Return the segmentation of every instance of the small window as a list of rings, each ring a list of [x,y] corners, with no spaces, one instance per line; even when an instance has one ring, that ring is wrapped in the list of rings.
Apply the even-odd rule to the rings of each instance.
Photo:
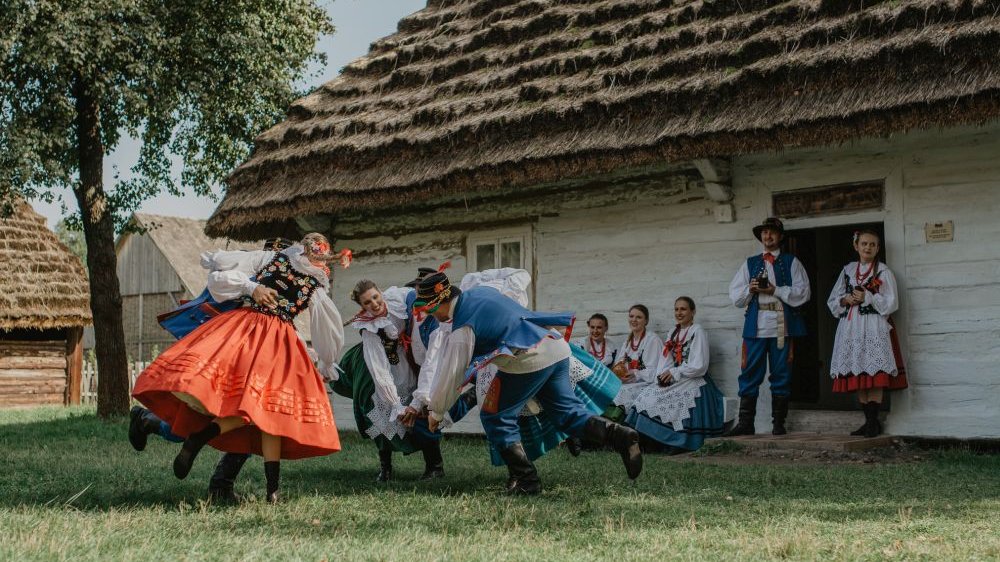
[[[488,269],[507,268],[516,268],[525,269],[531,272],[531,255],[530,251],[531,233],[530,227],[513,229],[506,229],[490,232],[472,233],[468,239],[468,258],[470,271],[480,271]]]

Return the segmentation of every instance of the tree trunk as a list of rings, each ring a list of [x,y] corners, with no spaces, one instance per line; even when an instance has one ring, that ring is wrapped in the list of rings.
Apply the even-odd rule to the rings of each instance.
[[[129,407],[129,380],[122,319],[122,302],[117,274],[114,233],[114,217],[103,187],[103,146],[101,138],[99,103],[90,91],[85,79],[77,78],[74,87],[80,177],[74,192],[80,208],[87,249],[87,262],[95,337],[95,348],[98,371],[98,416],[103,418],[127,414]]]

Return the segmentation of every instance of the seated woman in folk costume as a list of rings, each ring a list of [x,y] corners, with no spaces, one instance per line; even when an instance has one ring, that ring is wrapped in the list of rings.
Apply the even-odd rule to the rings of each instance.
[[[674,303],[676,327],[665,344],[654,369],[656,383],[645,386],[627,406],[626,424],[634,428],[648,440],[676,451],[694,451],[701,447],[706,437],[721,435],[724,423],[724,397],[708,374],[709,360],[709,347],[707,335],[701,326],[694,323],[696,305],[691,298],[682,295]]]
[[[205,443],[225,452],[263,454],[267,486],[266,499],[277,502],[281,459],[296,459],[329,454],[340,450],[339,438],[322,378],[336,378],[336,358],[344,345],[341,316],[327,293],[330,283],[329,262],[349,260],[347,253],[333,254],[325,236],[310,232],[300,243],[278,251],[219,251],[202,254],[202,266],[209,270],[208,289],[218,302],[242,297],[247,305],[222,314],[205,323],[162,353],[139,377],[132,395],[186,440],[172,465],[176,477],[185,479]],[[291,321],[308,307],[316,366]]]
[[[624,383],[607,414],[612,419],[622,422],[627,407],[638,393],[647,386],[655,382],[655,369],[665,342],[655,333],[647,329],[650,318],[649,309],[643,304],[636,304],[629,308],[628,320],[630,331],[616,353],[615,363],[612,370]]]
[[[899,308],[896,279],[887,266],[877,260],[880,244],[879,236],[874,231],[864,230],[855,234],[854,247],[860,258],[846,265],[840,273],[828,299],[828,306],[832,314],[840,319],[836,333],[830,371],[834,392],[856,392],[865,415],[865,423],[850,435],[874,437],[883,432],[878,416],[885,391],[905,389],[908,385],[899,345],[890,315]]]
[[[355,418],[360,432],[364,437],[373,439],[379,452],[380,468],[376,481],[385,482],[392,479],[392,455],[395,450],[407,455],[419,450],[424,455],[425,467],[421,480],[444,476],[443,459],[440,448],[441,432],[428,430],[425,409],[429,375],[421,370],[437,321],[424,317],[414,317],[411,306],[415,296],[412,286],[419,282],[419,277],[402,288],[393,286],[383,291],[371,280],[359,280],[350,297],[363,308],[347,324],[360,331],[362,342],[348,350],[341,360],[342,375],[331,384],[333,391],[352,399]],[[450,413],[459,419],[468,408],[463,400]],[[426,268],[420,268],[420,276],[437,271]]]
[[[599,313],[595,313],[588,319],[587,324],[588,332],[587,336],[575,339],[571,342],[581,347],[608,368],[612,368],[616,362],[617,349],[611,344],[606,336],[609,326],[607,317],[603,314]]]

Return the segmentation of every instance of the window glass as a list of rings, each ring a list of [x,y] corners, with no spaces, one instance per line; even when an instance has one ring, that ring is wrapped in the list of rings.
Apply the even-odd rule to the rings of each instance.
[[[507,267],[518,268],[522,268],[521,249],[521,245],[520,241],[511,241],[509,242],[502,242],[500,245],[500,267],[503,268]]]
[[[480,244],[476,245],[476,267],[480,270],[494,268],[496,259],[496,246],[491,243],[489,244]]]

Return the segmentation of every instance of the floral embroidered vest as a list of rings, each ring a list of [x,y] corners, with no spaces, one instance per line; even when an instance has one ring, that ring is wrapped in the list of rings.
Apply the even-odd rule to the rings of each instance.
[[[245,297],[253,310],[266,314],[276,316],[287,322],[291,322],[300,312],[306,308],[312,295],[320,285],[319,280],[310,275],[301,273],[292,267],[287,256],[278,252],[270,263],[258,272],[255,278],[257,283],[277,291],[278,306],[274,308],[267,307],[259,304],[250,297]]]

